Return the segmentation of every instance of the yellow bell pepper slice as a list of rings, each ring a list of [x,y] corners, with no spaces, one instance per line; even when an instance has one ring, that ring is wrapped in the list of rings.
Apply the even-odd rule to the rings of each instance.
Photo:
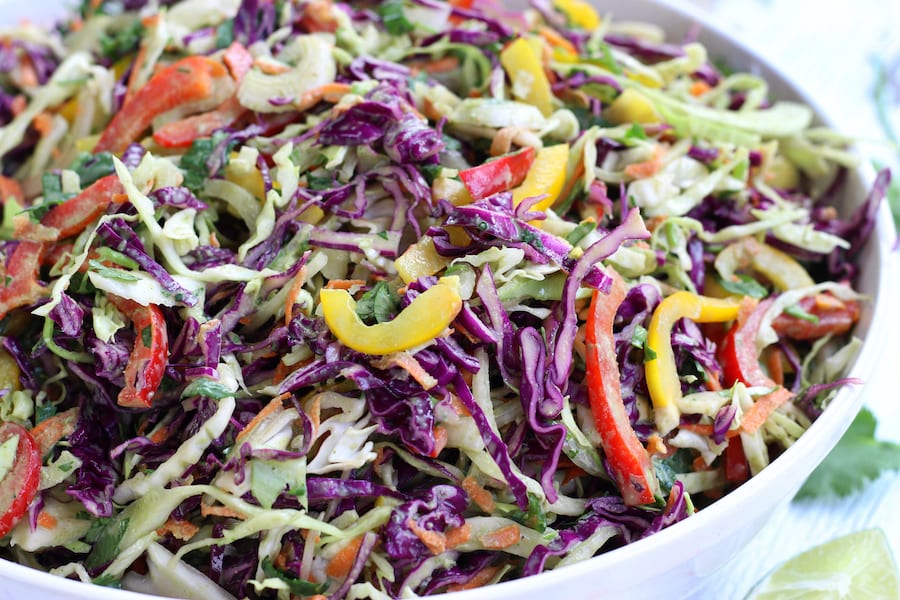
[[[609,107],[604,113],[604,117],[609,121],[618,125],[636,123],[646,124],[651,123],[659,123],[661,119],[651,101],[643,94],[632,88],[626,88],[618,97],[613,100]]]
[[[528,39],[520,37],[506,47],[500,54],[500,61],[509,78],[512,85],[512,93],[515,98],[534,106],[545,116],[549,116],[552,112],[553,108],[552,104],[553,96],[550,84],[544,71],[540,54],[532,43]]]
[[[717,270],[723,279],[732,279],[737,269],[750,267],[755,271],[763,275],[775,286],[780,290],[784,291],[812,286],[815,282],[802,265],[795,259],[784,252],[750,237],[746,237],[729,245],[718,254],[714,263]]]
[[[677,405],[682,396],[671,339],[673,326],[680,318],[689,318],[698,322],[724,322],[736,320],[740,304],[733,300],[723,300],[697,295],[683,290],[666,297],[659,305],[654,312],[649,325],[646,346],[652,359],[645,361],[645,372],[648,389],[654,409],[655,423],[660,434],[665,435],[679,425],[680,415]]]
[[[536,203],[532,209],[543,211],[552,206],[557,200],[565,184],[567,171],[569,151],[569,145],[565,143],[543,148],[539,150],[531,167],[521,185],[512,190],[514,206],[520,204],[524,199],[543,194],[547,194],[545,198]]]
[[[320,299],[326,324],[339,341],[351,349],[370,355],[384,355],[407,350],[431,341],[443,332],[452,322],[461,309],[462,303],[459,291],[459,280],[456,276],[445,277],[420,295],[391,321],[367,326],[356,313],[356,302],[346,290],[334,289],[323,289],[320,293]]]
[[[0,390],[4,390],[15,391],[21,389],[20,376],[20,371],[14,358],[6,350],[0,349]]]
[[[446,267],[450,259],[439,254],[435,248],[433,238],[425,237],[416,243],[409,246],[405,252],[394,261],[396,270],[405,283],[409,283],[422,277],[434,275]]]
[[[564,13],[570,22],[574,25],[588,31],[596,29],[601,24],[601,19],[590,3],[583,0],[554,0],[553,4],[555,8]]]

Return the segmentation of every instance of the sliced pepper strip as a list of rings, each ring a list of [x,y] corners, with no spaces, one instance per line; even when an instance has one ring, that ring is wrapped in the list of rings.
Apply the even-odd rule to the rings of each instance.
[[[102,134],[95,148],[95,152],[109,151],[115,153],[121,153],[145,131],[156,117],[171,110],[214,98],[221,90],[224,84],[233,89],[232,80],[223,64],[204,56],[189,56],[159,70],[113,118]]]
[[[648,389],[654,409],[655,421],[660,434],[665,435],[678,426],[680,417],[677,405],[682,396],[681,385],[677,371],[674,353],[671,343],[672,328],[680,318],[689,318],[699,322],[721,322],[732,321],[738,317],[739,304],[731,300],[721,300],[698,295],[683,291],[679,291],[665,298],[654,311],[648,330],[647,347],[652,357],[644,363]]]
[[[591,409],[611,476],[615,481],[626,504],[632,506],[652,503],[661,493],[649,454],[641,443],[632,427],[621,398],[620,375],[616,358],[613,325],[616,313],[626,294],[625,282],[615,271],[609,270],[614,285],[607,296],[599,291],[594,292],[586,325],[586,369]]]
[[[545,116],[550,116],[553,109],[552,103],[553,95],[549,81],[544,71],[540,56],[528,39],[519,37],[500,52],[500,61],[511,82],[513,96],[520,101],[533,105]]]
[[[774,286],[783,291],[813,286],[815,282],[802,265],[789,255],[766,244],[762,243],[751,237],[746,237],[729,245],[718,254],[714,263],[717,270],[724,280],[733,278],[736,270],[740,268],[750,268],[766,277]]]
[[[535,159],[535,151],[533,147],[528,147],[518,152],[507,155],[471,168],[460,171],[459,176],[473,200],[478,200],[512,188],[521,184],[526,177]]]
[[[3,284],[0,288],[0,318],[4,318],[10,310],[32,304],[49,293],[49,289],[39,284],[38,277],[44,245],[40,243],[28,241],[21,241],[16,245],[7,261],[4,269],[0,268],[0,273],[3,277]]]
[[[59,232],[56,239],[62,239],[79,234],[91,223],[106,211],[108,207],[112,202],[115,195],[125,193],[124,188],[115,174],[111,174],[96,181],[77,195],[55,206],[43,216],[40,223],[46,227],[54,228]]]
[[[409,349],[431,341],[443,332],[452,322],[462,307],[458,276],[443,277],[440,281],[417,297],[391,321],[368,326],[362,321],[356,311],[356,302],[346,290],[336,289],[322,289],[319,294],[325,322],[334,335],[347,347],[369,355],[383,355]]]
[[[152,401],[162,381],[168,359],[168,342],[166,322],[160,308],[155,305],[144,306],[132,300],[120,298],[110,295],[109,297],[120,311],[133,322],[136,334],[135,344],[124,373],[125,386],[119,393],[117,401],[120,406],[136,408],[148,408],[152,406]]]
[[[512,190],[514,206],[529,198],[545,194],[545,197],[534,205],[531,210],[536,211],[544,211],[552,206],[558,199],[566,181],[569,150],[569,145],[564,143],[543,148],[539,150],[523,182],[519,186]]]

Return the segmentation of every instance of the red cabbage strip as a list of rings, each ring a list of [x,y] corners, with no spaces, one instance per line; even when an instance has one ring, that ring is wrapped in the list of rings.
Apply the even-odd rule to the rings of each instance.
[[[457,316],[455,322],[457,326],[462,326],[469,334],[478,339],[483,343],[488,344],[497,343],[498,337],[495,332],[482,322],[472,308],[468,303],[464,303],[459,313]]]
[[[812,385],[801,392],[798,397],[794,399],[794,404],[798,406],[812,419],[819,418],[824,408],[816,403],[816,398],[821,394],[835,389],[845,385],[860,385],[865,382],[857,378],[849,377],[845,377],[832,382]]]
[[[730,429],[737,412],[737,405],[730,403],[721,408],[717,413],[714,420],[713,429],[713,441],[718,444],[721,444],[725,441],[727,433]]]
[[[151,192],[148,196],[157,206],[163,205],[183,209],[194,209],[198,211],[202,211],[207,209],[208,205],[196,198],[188,188],[179,186],[180,187],[162,187]]]
[[[149,256],[144,249],[140,239],[123,219],[115,219],[99,225],[96,233],[116,250],[124,254],[135,261],[142,268],[159,282],[163,289],[173,295],[176,301],[190,307],[196,306],[199,300],[194,294],[175,281],[165,268]]]
[[[681,47],[670,44],[654,43],[643,40],[636,37],[610,33],[604,36],[604,41],[609,44],[625,50],[627,53],[650,63],[663,61],[684,56],[685,52]]]
[[[346,480],[324,477],[310,477],[306,479],[307,492],[310,502],[359,497],[378,497],[383,496],[404,499],[404,494],[367,480]]]
[[[454,378],[454,390],[457,396],[470,413],[481,436],[487,450],[502,472],[513,495],[520,509],[526,510],[528,506],[527,486],[512,470],[512,463],[506,443],[492,429],[485,413],[475,399],[470,389],[461,375],[458,372]]]
[[[545,447],[552,446],[546,460],[542,462],[540,480],[548,502],[553,503],[558,497],[553,481],[567,433],[566,427],[559,423],[545,425],[541,419],[551,419],[557,417],[562,408],[562,404],[558,404],[554,401],[549,402],[544,393],[544,377],[546,372],[545,345],[542,336],[532,327],[526,327],[517,331],[517,339],[521,354],[522,374],[520,382],[520,399],[529,424],[536,434],[538,442]]]
[[[478,573],[491,564],[496,556],[496,552],[485,551],[462,554],[455,562],[453,567],[437,570],[425,585],[422,595],[430,595],[453,584],[463,585],[471,581]]]
[[[67,294],[63,293],[60,296],[60,302],[50,311],[49,315],[52,320],[59,325],[60,329],[65,335],[74,337],[79,335],[82,329],[85,313],[84,309]]]
[[[594,513],[580,518],[573,527],[559,532],[558,536],[547,545],[539,545],[535,547],[523,566],[522,576],[524,577],[536,574],[543,571],[547,559],[551,556],[564,556],[579,543],[584,541],[603,527],[615,528],[619,535],[624,535],[624,526],[618,523],[609,520],[600,514]]]
[[[364,534],[363,538],[356,556],[347,576],[341,584],[328,598],[328,600],[339,600],[345,597],[351,586],[356,580],[362,572],[371,553],[378,541],[378,537],[375,533],[370,531]]]
[[[384,548],[390,559],[413,559],[424,556],[431,556],[430,551],[410,527],[411,524],[428,531],[444,532],[449,529],[462,526],[465,522],[463,514],[469,503],[468,495],[459,487],[447,484],[441,484],[423,490],[420,497],[408,501],[395,507],[383,529]]]
[[[553,361],[550,367],[550,381],[564,394],[570,374],[578,319],[575,308],[575,297],[586,275],[595,268],[598,262],[610,256],[627,240],[647,239],[650,235],[643,222],[638,209],[634,208],[630,210],[622,223],[602,238],[590,246],[579,259],[567,279],[560,303],[562,310],[562,320],[553,333]]]
[[[690,516],[685,492],[682,481],[676,480],[672,486],[666,508],[663,513],[658,516],[653,520],[648,528],[641,534],[641,538],[647,537],[660,531],[665,528]]]
[[[497,349],[496,358],[504,380],[508,385],[512,386],[515,379],[512,375],[516,370],[517,358],[514,353],[513,344],[513,328],[508,315],[499,298],[490,267],[486,264],[476,284],[476,291],[481,301],[493,328],[495,334]]]

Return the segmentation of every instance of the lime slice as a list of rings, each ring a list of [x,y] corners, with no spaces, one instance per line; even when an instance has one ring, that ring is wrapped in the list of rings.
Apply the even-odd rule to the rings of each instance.
[[[850,599],[854,600],[877,599],[881,600],[900,599],[900,586],[896,564],[886,536],[881,529],[868,529],[835,539],[799,554],[778,567],[757,585],[748,596],[748,600],[811,600]]]

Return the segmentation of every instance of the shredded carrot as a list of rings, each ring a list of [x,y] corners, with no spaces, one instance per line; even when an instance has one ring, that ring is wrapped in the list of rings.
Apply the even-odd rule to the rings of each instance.
[[[238,434],[235,439],[236,444],[242,442],[250,432],[262,424],[267,419],[278,411],[283,410],[283,401],[291,395],[288,392],[275,397],[256,415],[250,421]]]
[[[476,573],[468,582],[451,584],[447,588],[447,592],[455,592],[478,588],[487,584],[492,581],[501,568],[497,566],[487,566]]]
[[[704,371],[706,375],[705,386],[708,390],[713,391],[719,391],[723,389],[717,374],[713,372],[708,371]]]
[[[427,62],[422,69],[429,74],[437,74],[451,71],[459,67],[460,61],[456,56],[449,55],[442,58]]]
[[[69,23],[69,27],[71,31],[76,32],[81,31],[84,26],[84,22],[82,19],[78,18]]]
[[[433,435],[435,442],[434,447],[430,455],[432,458],[436,458],[443,450],[445,448],[448,441],[448,433],[445,427],[439,425],[434,427],[433,428]]]
[[[349,84],[334,82],[304,92],[296,104],[298,110],[307,110],[322,101],[337,102],[345,95],[350,92],[351,88]]]
[[[709,470],[709,466],[701,455],[694,458],[692,465],[693,471],[697,472]]]
[[[436,386],[438,381],[424,369],[415,357],[407,351],[402,351],[387,355],[377,360],[372,361],[372,365],[380,369],[386,370],[395,367],[403,368],[423,389],[428,390]]]
[[[308,600],[327,600],[327,596],[320,594],[315,594],[317,595],[310,596]]]
[[[783,387],[779,387],[775,391],[760,398],[744,413],[740,429],[747,433],[754,433],[764,424],[772,412],[789,400],[794,395],[790,391]]]
[[[296,370],[303,366],[305,366],[312,362],[312,358],[298,362],[288,366],[282,359],[277,365],[273,374],[273,383],[278,384],[282,382],[286,377]]]
[[[30,432],[32,436],[37,444],[41,454],[43,456],[48,452],[62,439],[70,435],[74,432],[78,416],[78,412],[76,408],[71,409],[47,418],[36,425]]]
[[[579,53],[572,43],[553,29],[542,25],[539,29],[539,34],[552,46],[559,48],[576,57]]]
[[[131,100],[137,92],[137,81],[141,70],[146,59],[146,49],[142,44],[133,62],[131,74],[130,74],[125,96],[122,103],[122,107],[126,106]]]
[[[447,550],[447,542],[446,537],[442,532],[425,529],[419,526],[417,522],[410,517],[407,521],[407,526],[423,543],[430,552],[436,556],[443,553]]]
[[[168,427],[161,427],[150,435],[148,439],[155,444],[159,444],[163,442],[168,436]]]
[[[37,524],[41,527],[45,529],[52,529],[56,527],[59,521],[52,515],[45,510],[41,510],[37,517]]]
[[[15,200],[18,204],[23,205],[25,198],[24,193],[19,182],[15,179],[0,175],[0,203],[5,204],[10,197]]]
[[[457,395],[450,393],[450,404],[458,416],[471,416],[471,414],[467,407],[464,405]]]
[[[650,435],[647,441],[647,451],[652,455],[666,455],[668,451],[663,439],[659,434],[654,433]]]
[[[688,431],[704,436],[711,437],[714,435],[714,428],[712,424],[693,424],[687,423],[679,426],[679,428]],[[740,433],[738,430],[734,429],[726,431],[726,438],[734,437]]]
[[[186,520],[178,520],[171,517],[160,527],[156,530],[157,534],[162,536],[170,532],[177,540],[187,541],[194,537],[200,529],[200,527]]]
[[[267,75],[277,75],[286,73],[291,70],[290,66],[280,62],[278,62],[266,56],[260,56],[255,59],[254,65]]]
[[[209,239],[209,243],[212,247],[219,248],[221,245],[217,238],[217,237],[214,231],[213,233],[210,233]]]
[[[332,279],[325,286],[326,289],[331,289],[350,290],[355,287],[360,287],[365,286],[366,282],[364,280],[354,279],[349,280],[341,279]]]
[[[303,265],[295,276],[286,298],[285,305],[285,324],[289,325],[293,317],[293,309],[306,281],[307,271],[306,265]]]
[[[13,115],[16,116],[23,112],[27,107],[27,101],[24,95],[20,94],[15,96],[12,100],[10,104],[10,109]]]
[[[359,536],[349,541],[341,550],[339,550],[324,569],[327,575],[335,579],[345,579],[349,573],[358,554],[364,536]]]
[[[625,167],[625,175],[634,179],[640,179],[649,177],[655,174],[662,166],[662,159],[664,151],[661,145],[655,145],[653,156],[649,159],[642,162],[630,164]]]
[[[780,348],[774,347],[770,347],[766,357],[766,365],[771,379],[779,385],[784,385],[784,368],[783,353]]]
[[[509,525],[485,534],[479,537],[479,541],[485,549],[490,549],[501,550],[512,546],[519,542],[521,538],[521,534],[517,525]]]
[[[217,516],[244,520],[247,516],[239,511],[223,506],[213,506],[205,504],[201,499],[200,506],[201,516]]]
[[[584,162],[581,158],[575,163],[575,168],[571,176],[567,179],[563,188],[559,196],[560,202],[564,202],[571,194],[577,184],[581,179],[584,173]]]
[[[321,398],[317,394],[312,401],[311,405],[307,411],[306,409],[307,415],[311,420],[313,427],[313,438],[317,437],[320,425],[321,413]]]
[[[46,112],[42,112],[35,116],[33,120],[33,127],[42,137],[46,137],[52,132],[53,124],[52,116]]]
[[[22,56],[21,62],[20,60],[18,77],[20,85],[25,88],[33,88],[39,86],[39,80],[33,62],[27,54]]]
[[[709,84],[702,80],[696,80],[690,87],[689,91],[692,96],[698,97],[710,91],[711,87]]]
[[[467,542],[471,537],[471,529],[468,523],[464,523],[460,527],[450,528],[445,534],[448,549],[454,548]]]
[[[241,43],[234,41],[225,52],[223,57],[223,61],[228,68],[233,78],[237,81],[241,81],[246,74],[252,67],[255,59]]]

